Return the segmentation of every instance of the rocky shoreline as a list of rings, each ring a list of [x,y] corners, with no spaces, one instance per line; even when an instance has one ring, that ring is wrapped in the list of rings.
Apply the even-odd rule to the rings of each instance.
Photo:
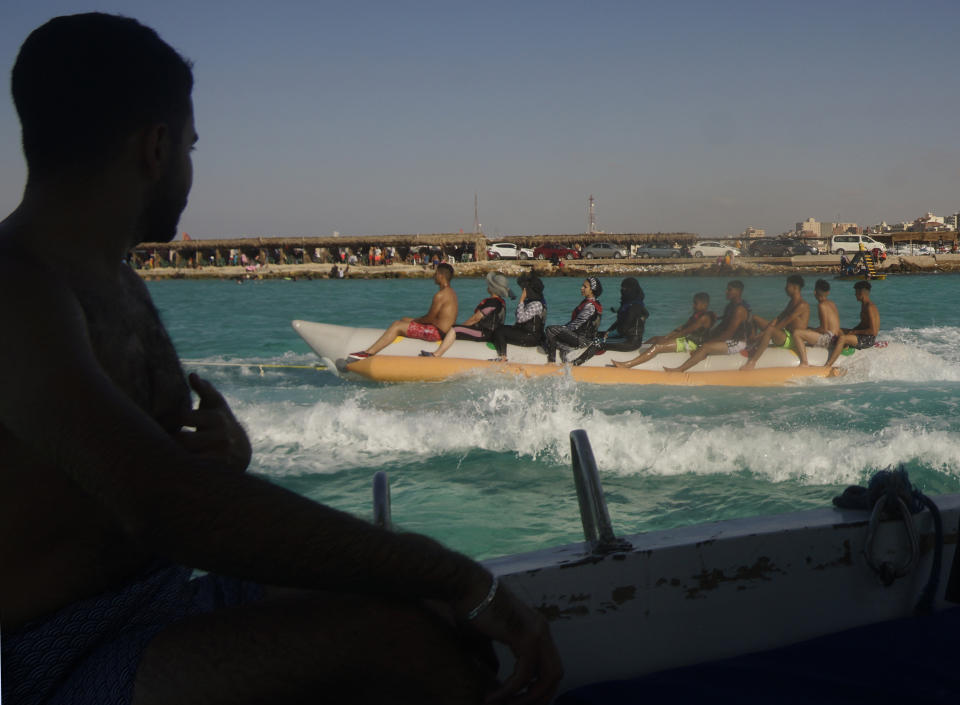
[[[565,261],[559,268],[548,262],[529,260],[503,260],[454,264],[456,277],[482,277],[492,269],[513,277],[532,269],[542,277],[568,276],[583,277],[592,275],[615,276],[729,276],[747,277],[796,273],[807,274],[836,274],[839,257],[832,255],[821,255],[786,258],[737,258],[730,268],[700,259],[669,260],[581,260]],[[225,279],[229,280],[268,279],[292,280],[329,278],[332,264],[273,264],[251,271],[241,266],[166,267],[151,269],[136,269],[137,273],[146,281],[193,279]],[[960,273],[960,254],[935,255],[888,258],[880,270],[885,273]],[[380,266],[351,265],[347,277],[351,279],[414,278],[429,278],[433,276],[433,269],[424,265],[393,264]]]

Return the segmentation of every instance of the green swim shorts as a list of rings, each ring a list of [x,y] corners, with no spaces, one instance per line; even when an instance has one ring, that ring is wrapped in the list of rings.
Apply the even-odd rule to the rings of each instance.
[[[792,338],[791,334],[789,330],[784,330],[785,338],[784,343],[776,347],[787,349],[792,349]]]
[[[676,340],[676,352],[683,353],[692,353],[698,349],[698,345],[691,340],[685,337],[678,337]]]

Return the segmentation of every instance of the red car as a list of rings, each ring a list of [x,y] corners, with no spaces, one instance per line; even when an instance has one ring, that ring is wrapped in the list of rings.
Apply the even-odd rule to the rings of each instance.
[[[534,258],[540,260],[551,260],[555,258],[568,260],[580,258],[580,253],[575,249],[560,245],[541,245],[534,248],[533,253]]]

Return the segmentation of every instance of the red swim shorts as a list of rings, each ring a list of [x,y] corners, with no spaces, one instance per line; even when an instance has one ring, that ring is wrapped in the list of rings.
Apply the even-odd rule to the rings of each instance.
[[[412,321],[408,325],[405,337],[418,339],[431,342],[436,342],[441,341],[442,337],[438,329],[434,326],[430,324],[422,324]]]

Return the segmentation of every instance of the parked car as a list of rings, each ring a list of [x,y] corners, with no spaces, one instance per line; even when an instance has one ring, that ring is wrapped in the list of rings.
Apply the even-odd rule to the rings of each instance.
[[[833,235],[830,244],[830,251],[835,254],[856,253],[860,251],[860,244],[862,243],[867,251],[878,249],[886,253],[886,246],[880,242],[867,235],[849,234]]]
[[[818,248],[816,246],[810,245],[804,242],[796,241],[793,251],[795,255],[817,255],[820,253]]]
[[[622,246],[607,242],[600,242],[598,243],[593,243],[583,248],[582,253],[583,257],[589,259],[595,258],[608,259],[617,259],[627,257],[627,250]]]
[[[710,257],[724,256],[729,253],[732,256],[740,256],[740,251],[736,248],[727,244],[717,241],[705,241],[694,244],[690,249],[691,254],[695,257],[701,257],[705,256]]]
[[[640,258],[667,258],[680,257],[682,253],[680,249],[671,246],[661,245],[647,245],[643,246],[638,246],[633,256]]]
[[[488,246],[487,254],[489,259],[518,259],[523,260],[533,258],[533,250],[519,247],[516,243],[501,242]]]
[[[765,239],[757,240],[750,244],[749,251],[752,256],[788,256],[804,254],[817,254],[818,250],[798,240],[778,238]]]
[[[555,257],[561,259],[571,260],[580,258],[580,253],[575,249],[561,245],[551,244],[540,245],[533,249],[532,255],[535,259],[542,260],[551,260]]]

